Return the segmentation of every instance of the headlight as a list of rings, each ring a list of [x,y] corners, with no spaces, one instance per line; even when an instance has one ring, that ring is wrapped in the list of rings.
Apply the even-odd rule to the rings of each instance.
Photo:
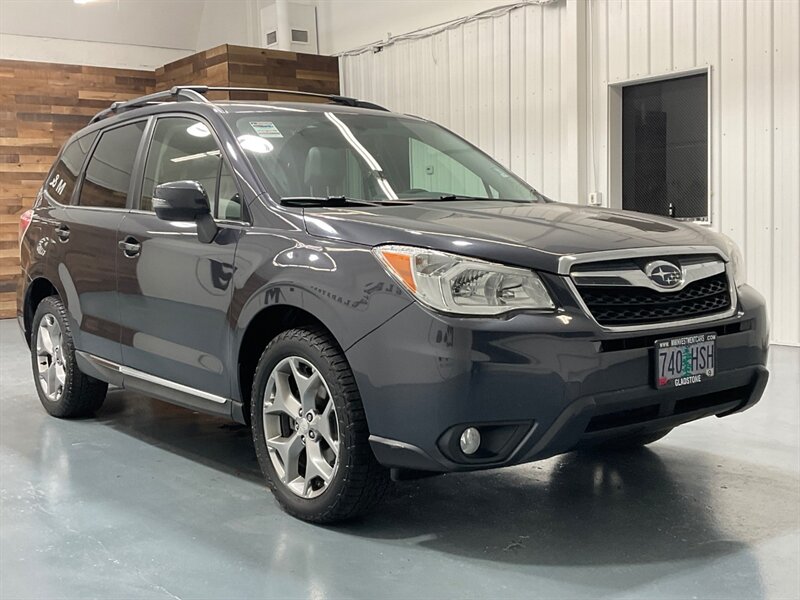
[[[452,254],[420,248],[393,245],[375,247],[372,251],[389,273],[423,304],[440,311],[457,314],[478,315],[497,315],[508,311],[522,309],[554,309],[553,302],[539,277],[530,270],[510,267]]]
[[[717,233],[730,261],[730,265],[734,278],[735,283],[737,287],[746,283],[746,271],[744,258],[742,253],[737,244],[729,237],[722,233]]]

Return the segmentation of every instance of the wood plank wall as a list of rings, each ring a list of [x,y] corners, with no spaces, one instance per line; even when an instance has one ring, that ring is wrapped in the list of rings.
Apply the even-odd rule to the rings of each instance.
[[[199,83],[211,86],[225,86],[271,88],[328,94],[340,94],[338,58],[334,57],[279,51],[232,45],[222,45],[165,65],[156,70],[157,88],[163,89],[176,85]],[[209,98],[216,99],[309,101],[308,97],[289,94],[233,93],[211,92]]]
[[[293,53],[230,45],[228,49],[229,78],[231,86],[242,87],[265,87],[328,94],[340,94],[338,57]],[[270,100],[293,100],[308,101],[308,97],[301,97],[279,94],[272,94]],[[239,94],[232,97],[236,99],[258,99],[258,95]]]
[[[64,141],[73,133],[86,125],[93,115],[115,101],[127,99],[176,85],[197,84],[213,86],[264,87],[334,94],[339,94],[338,58],[227,45],[222,45],[168,64],[153,71],[145,71],[20,61],[0,60],[0,319],[15,316],[15,292],[19,269],[17,232],[20,213],[31,206],[45,176]],[[307,97],[279,94],[238,94],[230,95],[234,99],[309,101]],[[227,99],[229,94],[216,92],[209,96],[213,99]]]
[[[15,292],[19,269],[18,225],[20,214],[31,206],[46,174],[64,141],[73,133],[87,124],[91,117],[114,101],[127,99],[149,93],[155,84],[154,72],[22,61],[0,60],[0,318],[15,316]]]

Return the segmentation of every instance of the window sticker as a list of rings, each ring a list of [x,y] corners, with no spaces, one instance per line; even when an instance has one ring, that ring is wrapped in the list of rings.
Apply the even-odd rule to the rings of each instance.
[[[62,195],[66,187],[67,183],[60,174],[56,173],[48,185],[60,196]]]
[[[257,135],[266,138],[282,138],[283,136],[274,124],[273,122],[267,121],[256,121],[250,123]]]

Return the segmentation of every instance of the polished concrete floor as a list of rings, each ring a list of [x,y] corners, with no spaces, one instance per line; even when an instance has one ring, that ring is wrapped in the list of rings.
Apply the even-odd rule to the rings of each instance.
[[[35,396],[26,349],[13,321],[0,321],[0,598],[551,598],[800,598],[800,348],[774,347],[771,359],[772,380],[764,401],[746,414],[688,424],[649,449],[625,455],[572,454],[535,464],[479,474],[452,475],[400,484],[379,514],[345,526],[323,528],[295,521],[281,512],[262,484],[247,429],[129,393],[113,391],[96,419],[63,421],[47,417]]]

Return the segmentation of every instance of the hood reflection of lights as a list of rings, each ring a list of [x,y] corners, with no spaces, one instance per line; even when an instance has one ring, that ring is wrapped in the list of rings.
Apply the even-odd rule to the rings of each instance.
[[[326,252],[312,248],[300,246],[285,250],[277,254],[273,261],[274,265],[280,267],[289,267],[309,269],[317,271],[335,271],[337,267],[333,258]]]

